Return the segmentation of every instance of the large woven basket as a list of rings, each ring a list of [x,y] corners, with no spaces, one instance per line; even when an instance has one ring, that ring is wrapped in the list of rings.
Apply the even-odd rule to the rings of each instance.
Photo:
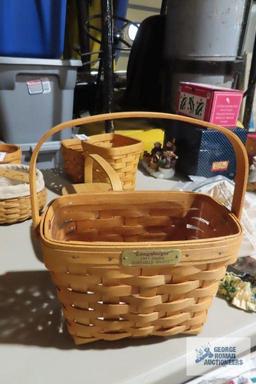
[[[75,183],[80,183],[84,181],[84,156],[81,141],[80,139],[74,139],[66,139],[61,141],[61,150],[63,159],[64,171],[71,181]]]
[[[118,174],[122,183],[124,190],[134,190],[135,186],[137,169],[140,156],[143,150],[143,143],[136,139],[113,133],[105,133],[107,134],[102,134],[90,136],[87,141],[82,141],[82,146],[84,151],[85,159],[90,154],[98,154],[104,158],[113,168]],[[106,182],[106,176],[102,170],[95,166],[94,171],[94,177],[96,181]]]
[[[129,337],[143,337],[151,335],[166,336],[181,334],[198,334],[207,318],[207,312],[216,293],[220,279],[224,276],[227,265],[236,261],[242,237],[242,232],[239,219],[243,202],[248,171],[248,162],[245,150],[240,141],[231,131],[209,123],[181,116],[160,113],[140,112],[126,112],[88,117],[75,121],[82,124],[119,118],[156,118],[182,121],[222,132],[230,139],[236,154],[237,162],[236,182],[231,212],[209,196],[188,192],[138,191],[75,194],[63,196],[54,200],[40,217],[35,191],[35,167],[40,146],[53,134],[69,126],[66,122],[58,125],[43,136],[36,147],[31,159],[30,176],[34,227],[39,233],[45,264],[49,271],[56,286],[59,299],[62,304],[68,330],[77,344],[81,344],[101,340],[116,340]]]
[[[4,165],[0,165],[0,224],[11,224],[25,220],[31,217],[31,207],[29,185],[29,177],[28,175],[29,167],[25,165],[8,164]],[[36,197],[38,199],[39,209],[43,208],[46,202],[46,191],[44,187],[44,183],[43,176],[39,170],[37,170],[36,177],[37,190]]]
[[[0,165],[3,164],[20,164],[21,162],[21,150],[19,146],[12,144],[10,144],[0,143],[0,152],[4,153],[4,156],[2,160],[0,158]]]

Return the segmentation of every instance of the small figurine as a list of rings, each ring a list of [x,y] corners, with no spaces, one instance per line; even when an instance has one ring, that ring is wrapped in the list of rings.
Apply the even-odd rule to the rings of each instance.
[[[157,172],[155,177],[166,178],[173,177],[175,170],[176,161],[178,157],[175,152],[176,151],[175,138],[171,141],[167,141],[163,148],[160,142],[154,143],[154,147],[149,154],[146,150],[143,156],[143,160],[146,166],[153,172]]]
[[[151,160],[151,156],[149,152],[145,151],[144,150],[143,156],[143,160],[147,163],[145,164],[149,165]]]
[[[162,150],[162,146],[160,142],[155,142],[154,145],[153,149],[151,151],[151,155],[153,156],[161,154]]]
[[[167,142],[164,147],[164,150],[167,150],[175,152],[176,150],[175,139],[171,140],[173,141],[167,141]]]
[[[148,151],[144,151],[143,159],[150,168],[156,171],[157,171],[158,167],[159,160],[161,159],[162,153],[162,146],[160,142],[158,142],[154,143],[154,146],[150,153],[146,152]]]
[[[166,150],[162,152],[164,153],[163,154],[159,164],[160,167],[163,168],[167,169],[174,168],[176,164],[176,159],[177,161],[178,157],[173,151]]]

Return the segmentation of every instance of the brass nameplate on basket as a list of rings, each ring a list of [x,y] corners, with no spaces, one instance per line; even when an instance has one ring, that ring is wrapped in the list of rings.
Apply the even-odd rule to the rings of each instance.
[[[170,265],[175,265],[180,261],[181,257],[181,251],[177,249],[161,249],[150,249],[128,250],[123,250],[121,258],[122,265],[127,266],[147,266]]]

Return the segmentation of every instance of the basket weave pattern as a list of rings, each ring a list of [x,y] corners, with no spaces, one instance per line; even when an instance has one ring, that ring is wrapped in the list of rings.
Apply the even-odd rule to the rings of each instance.
[[[61,141],[61,149],[63,160],[64,166],[64,170],[66,174],[72,182],[77,183],[82,183],[84,180],[84,158],[81,140],[77,139],[67,139]]]
[[[149,192],[145,203],[138,203],[145,195],[120,192],[109,202],[109,196],[101,194],[97,196],[97,205],[93,196],[73,196],[71,206],[67,206],[65,199],[52,206],[46,218],[45,226],[46,236],[54,242],[70,244],[70,250],[62,250],[60,258],[53,256],[48,242],[44,254],[45,263],[58,290],[58,296],[63,306],[69,332],[78,344],[100,340],[115,340],[127,337],[139,337],[151,335],[168,336],[180,333],[194,334],[199,332],[205,322],[208,309],[218,288],[219,280],[224,276],[227,264],[233,263],[240,242],[239,227],[227,213],[226,209],[205,196],[188,193],[161,192],[159,198],[159,193]],[[144,242],[149,242],[154,250],[167,247],[170,240],[177,241],[176,245],[184,255],[182,263],[177,266],[154,266],[134,267],[120,266],[120,259],[122,252],[127,246],[136,248]],[[77,256],[71,257],[72,243],[78,241],[88,245],[95,241],[95,247],[72,252]],[[210,250],[208,240],[219,236],[219,241]],[[191,245],[191,240],[200,239],[200,244]],[[115,247],[110,248],[107,244],[116,243]],[[226,236],[232,234],[226,242]],[[52,226],[49,232],[49,222]]]
[[[30,196],[24,196],[19,198],[9,199],[0,199],[0,224],[11,224],[23,221],[31,217],[31,207]],[[45,206],[47,194],[45,189],[37,193],[37,197],[39,204],[41,210]]]
[[[19,164],[4,164],[0,166],[0,180],[1,178],[0,187],[0,224],[10,224],[26,220],[32,216],[29,186],[28,166]],[[38,201],[40,211],[44,206],[46,202],[46,191],[42,173],[37,169],[36,181],[37,180],[36,196]]]
[[[206,319],[208,309],[217,290],[219,281],[224,275],[227,265],[236,261],[242,238],[242,229],[239,221],[243,204],[248,172],[248,160],[246,150],[234,133],[217,125],[183,116],[152,112],[125,112],[92,116],[62,123],[48,131],[40,140],[31,158],[30,178],[33,228],[40,231],[40,240],[45,264],[49,270],[57,287],[58,295],[63,307],[69,331],[78,345],[98,340],[114,340],[130,337],[142,337],[150,335],[169,336],[181,333],[193,334],[199,332]],[[144,191],[120,192],[120,184],[116,183],[115,191],[106,193],[90,193],[66,195],[54,200],[41,216],[36,196],[36,162],[39,149],[48,138],[66,128],[110,120],[138,118],[177,120],[222,132],[231,142],[236,155],[236,171],[235,186],[231,208],[227,209],[212,198],[201,194],[182,192]],[[132,153],[128,145],[120,145],[106,142],[107,148],[88,142],[84,143],[84,150],[102,156],[111,163],[107,152],[112,152],[113,157],[120,154],[120,146],[123,150],[123,155]],[[88,156],[85,165],[85,177],[92,181],[92,159]],[[118,167],[112,163],[113,168],[118,172]]]
[[[103,134],[91,136],[87,141],[83,141],[82,144],[84,151],[85,159],[90,154],[98,154],[104,158],[112,167],[117,173],[122,183],[124,190],[133,190],[135,187],[137,169],[140,156],[143,150],[143,143],[135,139],[117,134],[111,133],[109,134]],[[94,172],[94,179],[98,182],[108,182],[105,173],[95,165]]]
[[[196,266],[171,268],[139,269],[130,270],[124,268],[120,270],[109,270],[101,268],[86,268],[80,269],[80,274],[74,274],[52,273],[52,278],[58,289],[58,297],[63,306],[68,329],[77,344],[81,344],[98,340],[116,340],[128,337],[142,337],[150,335],[165,336],[175,335],[179,333],[198,334],[206,320],[208,309],[218,289],[219,281],[225,274],[225,262],[213,264],[207,264]]]

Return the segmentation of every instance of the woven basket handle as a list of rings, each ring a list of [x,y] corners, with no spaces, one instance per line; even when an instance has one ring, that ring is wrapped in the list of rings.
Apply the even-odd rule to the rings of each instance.
[[[39,208],[36,196],[36,163],[39,151],[43,143],[49,139],[53,135],[67,128],[109,120],[134,118],[163,119],[181,121],[221,132],[226,136],[231,143],[235,152],[236,158],[236,166],[235,187],[231,210],[239,219],[240,217],[246,188],[248,173],[248,159],[246,150],[239,138],[231,131],[227,129],[211,123],[179,115],[165,113],[151,112],[119,112],[117,113],[112,113],[90,116],[69,121],[61,123],[46,132],[40,139],[33,152],[30,163],[30,170],[29,174],[30,182],[31,201],[33,226],[37,227],[40,222]]]
[[[120,179],[118,175],[107,161],[99,155],[97,154],[89,154],[85,161],[84,174],[84,178],[85,182],[92,183],[93,181],[93,163],[94,161],[99,165],[109,178],[111,186],[114,192],[115,191],[122,191],[122,184]]]

